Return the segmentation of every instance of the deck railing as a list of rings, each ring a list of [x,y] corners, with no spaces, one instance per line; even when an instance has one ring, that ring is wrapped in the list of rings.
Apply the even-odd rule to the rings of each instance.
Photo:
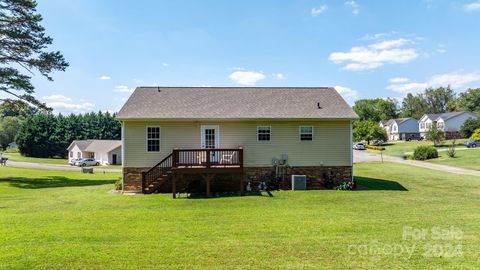
[[[173,156],[173,168],[218,168],[243,167],[243,149],[174,149],[172,154]]]

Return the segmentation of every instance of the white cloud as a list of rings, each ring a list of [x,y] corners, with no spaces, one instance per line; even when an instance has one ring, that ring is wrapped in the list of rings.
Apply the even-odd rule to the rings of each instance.
[[[238,84],[248,86],[254,86],[257,82],[266,78],[266,76],[262,73],[254,71],[235,71],[229,75],[229,78],[233,81],[234,81]]]
[[[131,93],[135,90],[132,88],[127,87],[129,86],[123,85],[118,85],[117,87],[116,85],[114,91],[116,92]]]
[[[274,73],[273,76],[275,79],[280,80],[286,80],[286,76],[282,73]]]
[[[360,12],[360,8],[358,4],[354,1],[353,0],[351,1],[347,1],[345,2],[345,6],[351,9],[353,14],[356,15],[358,15]]]
[[[383,38],[384,38],[397,34],[397,32],[395,31],[392,31],[388,32],[379,33],[371,34],[367,34],[363,36],[360,40],[377,40]]]
[[[105,75],[103,75],[98,78],[101,80],[110,80],[111,78],[112,77]]]
[[[43,99],[47,101],[51,101],[64,102],[72,101],[72,99],[63,95],[58,94],[54,94],[49,96],[44,96]]]
[[[420,92],[429,87],[449,86],[453,88],[462,88],[475,85],[476,86],[480,86],[480,70],[475,72],[467,73],[449,73],[434,75],[424,82],[415,82],[399,83],[390,85],[386,87],[386,89],[405,94],[412,92]]]
[[[164,67],[168,67],[170,65],[167,63],[162,63],[163,68]]]
[[[357,46],[352,48],[347,52],[334,52],[329,55],[329,60],[337,64],[347,62],[344,68],[348,70],[358,71],[377,68],[387,63],[393,64],[406,63],[411,61],[419,56],[415,49],[411,48],[405,48],[406,45],[415,43],[413,41],[401,38],[400,39],[386,40],[371,44],[367,46]]]
[[[476,2],[474,2],[467,4],[466,3],[463,7],[465,11],[480,11],[480,1]]]
[[[409,81],[409,79],[405,77],[397,77],[389,79],[389,82],[394,83],[405,83]]]
[[[52,103],[47,103],[47,106],[52,108],[57,111],[63,111],[80,113],[85,112],[91,111],[95,108],[95,104],[94,104],[87,102],[82,103],[78,104],[63,102],[50,102]]]
[[[334,87],[336,90],[348,103],[353,104],[354,102],[358,97],[358,93],[357,91],[347,87],[339,86],[334,86]]]
[[[328,7],[326,6],[328,5],[323,5],[317,8],[312,8],[311,13],[312,16],[316,16],[326,11]]]

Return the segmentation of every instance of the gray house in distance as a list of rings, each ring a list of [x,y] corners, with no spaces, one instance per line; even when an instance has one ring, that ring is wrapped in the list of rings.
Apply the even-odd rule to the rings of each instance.
[[[407,140],[412,139],[419,138],[419,130],[418,121],[413,118],[400,118],[396,119],[392,119],[385,121],[380,121],[380,127],[384,128],[387,134],[388,140]]]

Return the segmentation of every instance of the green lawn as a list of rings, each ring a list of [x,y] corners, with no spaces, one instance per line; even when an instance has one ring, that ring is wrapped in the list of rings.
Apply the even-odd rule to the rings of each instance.
[[[413,152],[417,146],[424,145],[432,145],[433,147],[433,142],[427,141],[408,141],[410,142],[402,141],[389,141],[387,144],[386,142],[384,154],[395,156],[404,157],[406,152]],[[440,146],[436,148],[439,149],[447,149],[449,145],[450,145],[452,141],[451,140],[447,140]],[[456,144],[458,145],[462,145],[466,141],[464,140],[456,140]],[[367,150],[370,151],[374,151],[372,150]]]
[[[274,192],[273,197],[263,196],[228,197],[205,199],[171,199],[171,194],[127,196],[109,193],[118,174],[84,175],[74,172],[20,169],[0,167],[0,256],[1,268],[10,269],[255,269],[413,269],[479,269],[480,225],[480,178],[456,175],[398,164],[357,164],[354,171],[363,189],[356,191],[336,191]],[[422,240],[402,239],[402,231],[413,227],[418,229],[449,228],[463,231],[463,236],[456,240],[436,239],[429,234]],[[390,244],[414,249],[413,256],[374,253],[379,250],[389,253]],[[447,253],[440,257],[432,257],[429,248],[434,244],[437,251],[443,248]],[[451,246],[462,246],[461,255]]]
[[[51,164],[64,165],[68,165],[68,161],[67,159],[55,158],[43,158],[27,157],[23,156],[18,153],[3,153],[2,156],[7,158],[12,161],[24,162],[37,163]]]
[[[430,162],[439,164],[452,166],[476,170],[480,170],[480,149],[471,149],[465,150],[457,151],[456,158],[449,158],[446,152],[439,152],[439,158],[435,159],[427,160]]]
[[[48,164],[61,165],[70,166],[67,159],[55,158],[43,158],[27,157],[23,156],[18,153],[3,153],[2,156],[7,158],[11,161],[38,163]],[[121,165],[103,165],[99,166],[93,166],[90,168],[95,168],[99,170],[106,169],[116,169],[120,170],[122,169]]]

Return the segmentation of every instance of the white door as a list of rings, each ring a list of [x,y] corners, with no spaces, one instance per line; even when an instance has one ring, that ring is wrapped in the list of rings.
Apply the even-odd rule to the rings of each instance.
[[[215,125],[202,125],[201,128],[201,148],[204,149],[208,149],[219,148],[219,126]]]
[[[214,148],[218,149],[219,147],[219,126],[215,125],[202,125],[201,128],[201,148],[204,149],[214,149]],[[218,162],[218,156],[213,150],[210,154],[210,162]]]

